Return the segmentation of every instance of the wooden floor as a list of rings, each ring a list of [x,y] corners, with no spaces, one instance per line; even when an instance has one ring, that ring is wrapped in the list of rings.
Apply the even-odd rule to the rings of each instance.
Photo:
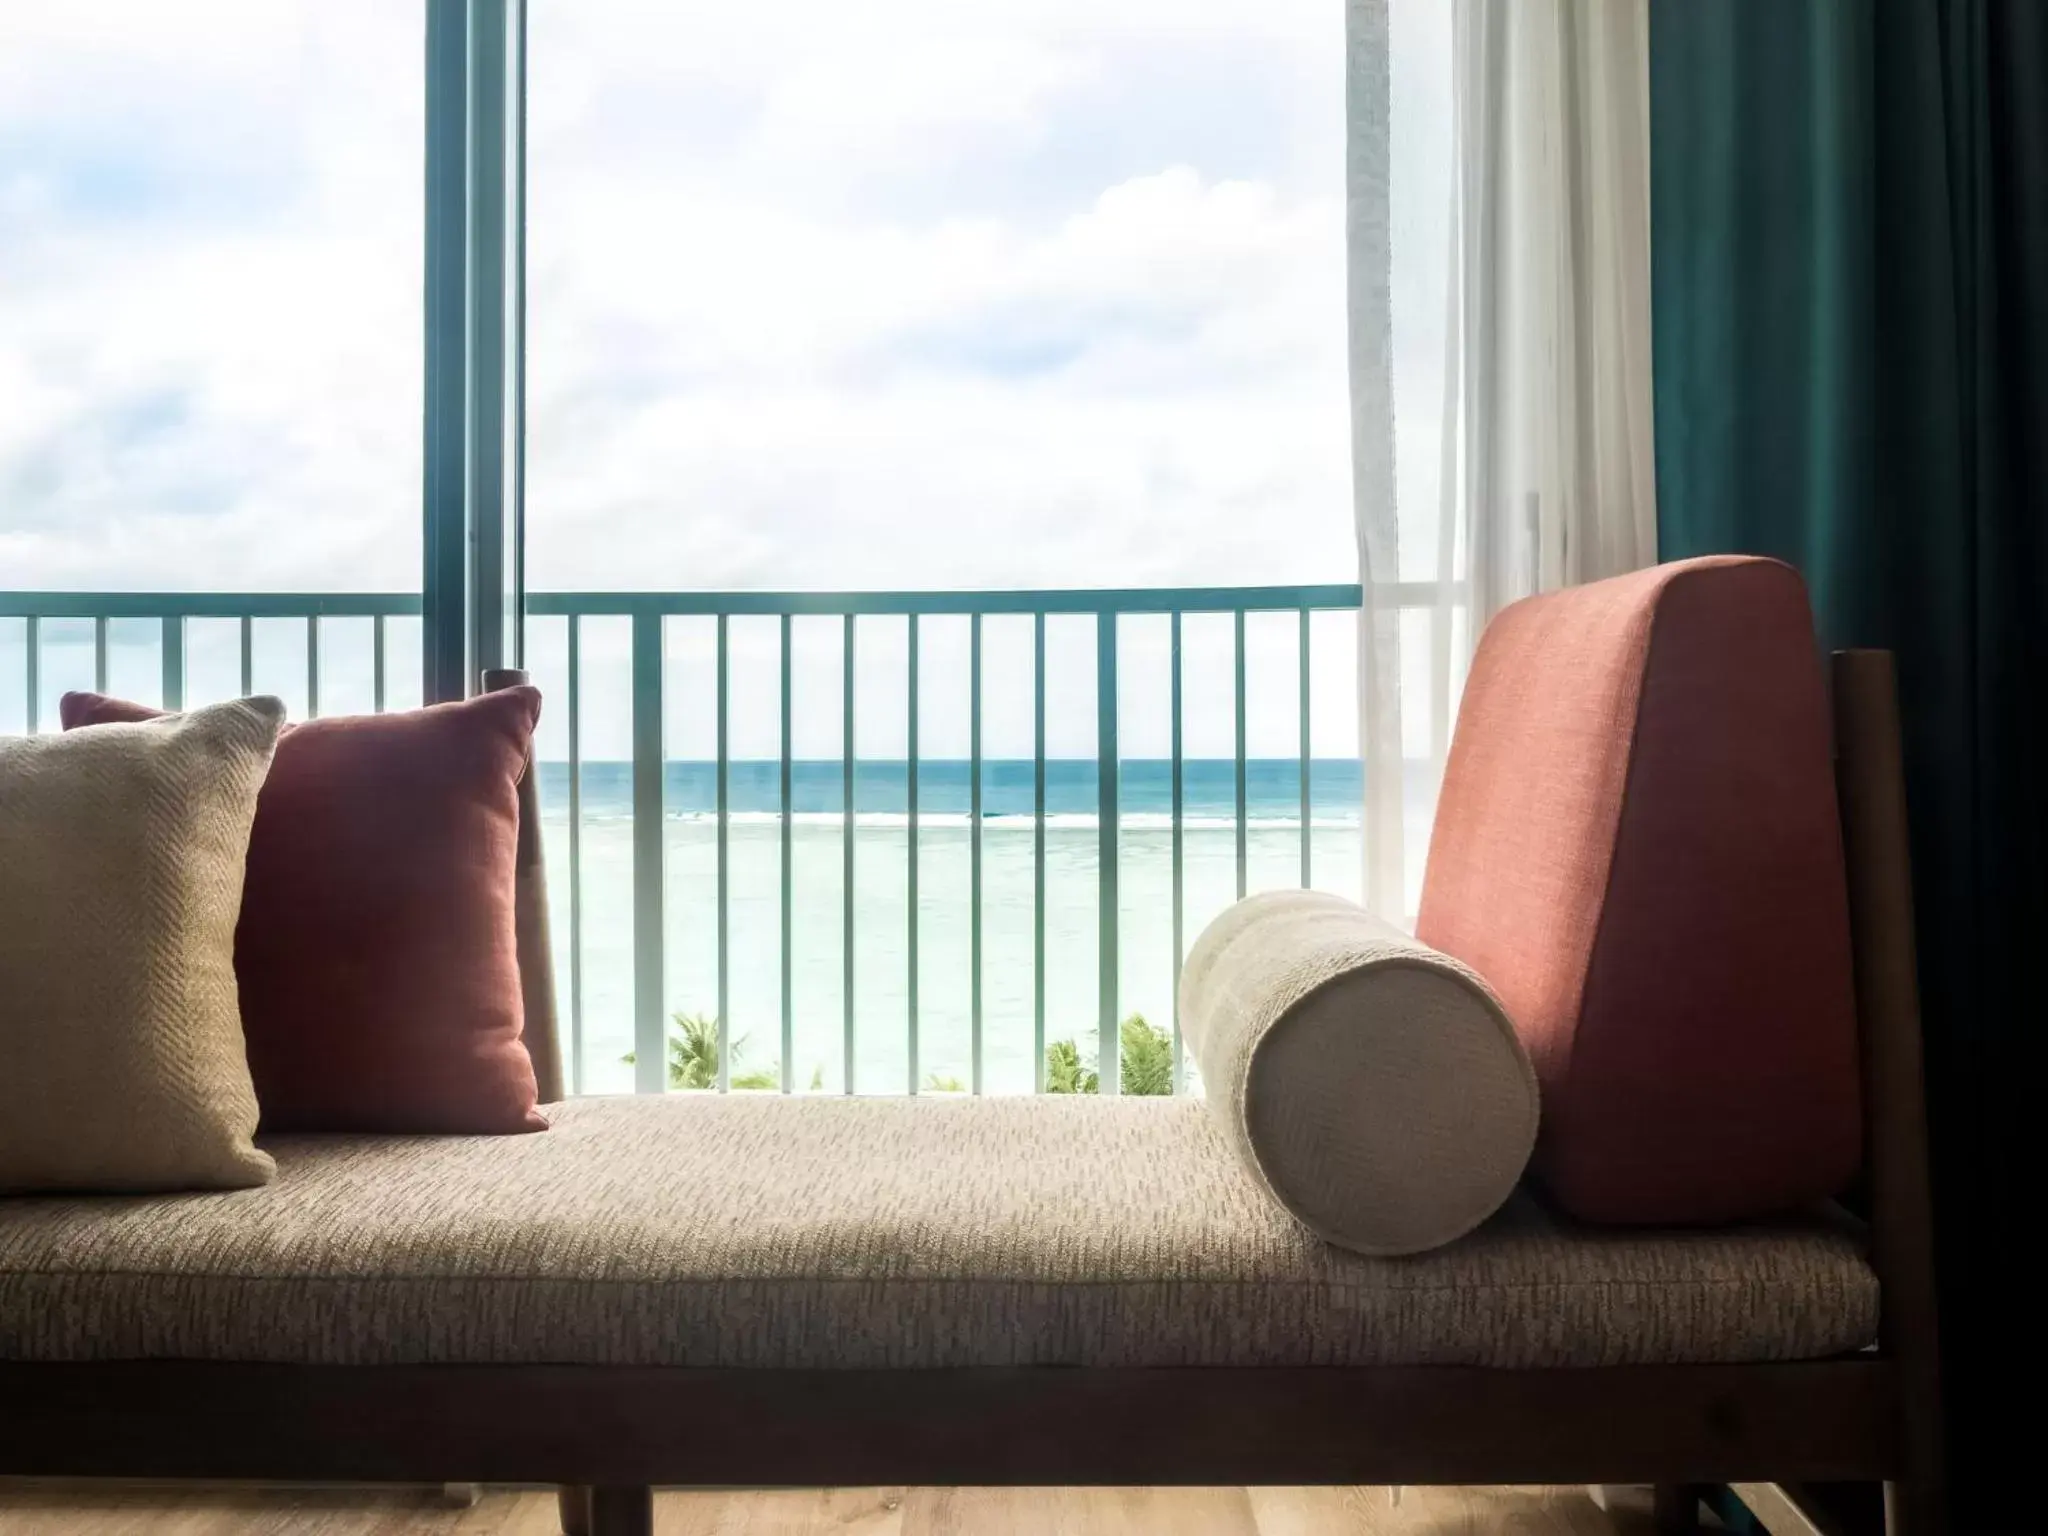
[[[1159,1533],[1163,1536],[1471,1536],[1499,1532],[1525,1536],[1647,1536],[1647,1498],[1610,1490],[1605,1511],[1587,1489],[1409,1488],[1397,1497],[1387,1488],[1211,1488],[1205,1489],[897,1489],[671,1492],[656,1496],[656,1528],[660,1536],[1088,1536],[1096,1533]],[[466,1509],[427,1491],[53,1483],[0,1480],[0,1531],[14,1536],[410,1536],[553,1536],[557,1530],[552,1492],[492,1490]]]

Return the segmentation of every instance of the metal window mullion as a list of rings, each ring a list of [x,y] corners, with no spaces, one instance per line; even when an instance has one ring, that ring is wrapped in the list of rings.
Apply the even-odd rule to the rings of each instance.
[[[509,497],[509,519],[511,564],[509,634],[513,667],[525,668],[526,528],[525,520],[527,383],[526,378],[527,293],[526,252],[527,171],[528,15],[526,0],[509,0],[512,48],[509,63],[511,111],[507,128],[511,138],[512,176],[508,191],[508,223],[510,227],[510,278],[512,290],[506,362],[510,377],[511,413],[509,432],[512,461]]]
[[[468,507],[466,502],[468,364],[469,104],[470,64],[468,0],[427,0],[426,23],[422,518],[422,697],[427,704],[464,697],[470,676]]]
[[[465,336],[466,409],[465,466],[470,559],[469,659],[472,674],[504,665],[507,609],[507,503],[509,186],[509,0],[469,0]]]
[[[482,670],[522,659],[524,350],[525,8],[522,0],[427,0],[425,148],[424,397],[422,512],[423,696],[428,703],[465,697]]]

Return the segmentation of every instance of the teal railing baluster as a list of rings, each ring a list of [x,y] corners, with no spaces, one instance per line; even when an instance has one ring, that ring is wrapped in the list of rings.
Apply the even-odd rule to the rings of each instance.
[[[472,437],[469,407],[472,299],[470,290],[473,204],[469,184],[472,129],[468,88],[471,10],[469,5],[436,3],[423,6],[426,49],[423,178],[426,202],[421,248],[424,259],[420,296],[425,330],[421,368],[424,439],[421,460],[424,609],[437,620],[453,615],[456,622],[423,622],[421,635],[422,703],[463,698],[476,680],[467,674],[466,624],[460,620],[472,563],[466,490]]]
[[[856,1092],[856,1005],[855,996],[856,974],[855,944],[856,808],[855,679],[856,651],[856,617],[850,612],[844,616],[842,648],[843,674],[842,765],[843,786],[842,959],[842,1010],[843,1091],[849,1095]]]
[[[1235,611],[1234,640],[1234,671],[1236,888],[1237,899],[1243,900],[1248,889],[1246,662],[1246,611],[1241,607]]]
[[[582,764],[580,714],[581,695],[580,616],[567,617],[568,854],[571,1056],[570,1065],[572,1092],[583,1091],[584,1041],[582,914],[583,898],[581,846],[582,820]],[[383,619],[377,619],[379,655],[379,710],[383,709],[381,657]]]
[[[306,620],[306,655],[307,717],[311,719],[319,716],[319,660],[320,656],[319,635],[320,619],[316,616],[308,616]]]
[[[1045,827],[1046,805],[1045,729],[1046,707],[1046,677],[1045,612],[1034,613],[1034,920],[1033,969],[1034,1018],[1034,1088],[1042,1094],[1046,1084],[1046,846]]]
[[[160,686],[162,706],[168,710],[177,711],[184,709],[185,643],[185,622],[183,618],[167,615],[160,620]]]
[[[1118,1008],[1119,992],[1119,847],[1118,618],[1112,611],[1096,617],[1097,678],[1098,876],[1098,1061],[1099,1093],[1109,1097],[1120,1093]]]
[[[1170,681],[1170,792],[1171,796],[1170,829],[1173,1003],[1172,1008],[1173,1055],[1173,1092],[1177,1095],[1184,1091],[1184,1061],[1179,1004],[1179,986],[1184,956],[1184,827],[1182,614],[1177,610],[1170,617],[1171,676]]]
[[[970,1004],[971,1092],[979,1097],[984,1091],[983,1017],[983,881],[982,688],[982,616],[978,613],[970,616]]]
[[[780,830],[781,1090],[785,1095],[793,1090],[793,921],[792,898],[793,853],[791,725],[792,721],[792,616],[783,614],[780,625],[780,743]]]
[[[632,742],[635,1083],[637,1092],[655,1094],[667,1091],[664,956],[665,864],[662,695],[663,689],[663,618],[658,611],[639,610],[632,612]]]
[[[845,1092],[858,1088],[858,757],[855,688],[859,615],[901,615],[907,620],[910,741],[907,756],[907,1038],[912,1092],[922,1088],[922,617],[941,613],[968,617],[970,664],[970,1065],[974,1092],[987,1090],[987,765],[984,725],[984,619],[989,613],[1030,617],[1032,625],[1032,1083],[1043,1091],[1048,997],[1048,617],[1091,615],[1097,624],[1098,756],[1098,1067],[1104,1092],[1118,1091],[1121,931],[1120,619],[1126,612],[1167,614],[1172,648],[1171,826],[1173,965],[1176,995],[1186,939],[1187,817],[1184,620],[1187,611],[1228,612],[1233,620],[1234,837],[1237,893],[1249,889],[1248,617],[1253,612],[1291,612],[1298,626],[1297,802],[1300,810],[1299,878],[1306,887],[1314,877],[1313,613],[1358,608],[1356,585],[1320,587],[883,593],[532,593],[527,613],[567,619],[569,644],[569,1003],[573,1086],[583,1087],[581,620],[595,615],[627,618],[632,627],[632,1018],[639,1090],[664,1091],[668,1026],[665,969],[666,789],[662,721],[665,620],[690,615],[715,617],[719,629],[718,900],[720,1080],[730,1087],[732,910],[730,617],[767,614],[780,619],[781,1088],[795,1091],[794,618],[809,615],[837,617],[842,623],[842,1049]],[[0,593],[0,617],[24,619],[28,729],[42,729],[42,619],[88,616],[93,620],[93,682],[108,687],[112,620],[158,621],[163,702],[179,708],[189,696],[187,619],[226,617],[238,626],[241,693],[254,691],[254,624],[262,619],[306,624],[307,710],[319,713],[323,618],[370,617],[373,708],[388,707],[388,618],[421,613],[418,594]],[[1395,607],[1436,607],[1446,596],[1431,584],[1409,584],[1387,593]],[[1187,1063],[1175,996],[1175,1090],[1185,1088]]]
[[[1310,610],[1304,607],[1299,613],[1299,685],[1298,708],[1299,753],[1300,884],[1304,890],[1312,885],[1311,779],[1311,639]]]
[[[920,929],[919,760],[920,629],[918,616],[913,613],[907,617],[907,812],[907,1025],[908,1091],[914,1095],[920,1091],[919,944]]]
[[[40,728],[40,616],[30,615],[25,618],[25,720],[27,735],[37,735]]]
[[[731,1030],[729,981],[730,919],[729,863],[729,616],[721,614],[716,619],[716,904],[717,1029],[718,1051],[716,1086],[721,1095],[730,1089]]]

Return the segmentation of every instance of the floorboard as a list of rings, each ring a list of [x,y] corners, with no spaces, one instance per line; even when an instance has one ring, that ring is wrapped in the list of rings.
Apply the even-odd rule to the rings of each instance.
[[[1475,1536],[1648,1536],[1647,1502],[1609,1491],[1606,1509],[1584,1488],[1221,1488],[882,1489],[677,1491],[656,1496],[657,1536],[1098,1536]],[[0,1480],[0,1532],[10,1536],[553,1536],[556,1530],[553,1492],[491,1489],[467,1508],[450,1502],[438,1490],[297,1488],[148,1484],[93,1484]]]

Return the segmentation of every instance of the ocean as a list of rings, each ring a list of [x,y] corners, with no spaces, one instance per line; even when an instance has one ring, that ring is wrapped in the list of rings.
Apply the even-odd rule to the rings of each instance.
[[[591,760],[581,768],[582,957],[571,967],[567,763],[543,762],[540,783],[563,1025],[574,1085],[582,1092],[631,1091],[632,1009],[631,764]],[[910,1087],[909,778],[905,762],[860,761],[854,778],[854,1090],[899,1093]],[[843,765],[836,759],[791,764],[792,1074],[798,1090],[845,1091]],[[918,1081],[971,1081],[971,771],[966,761],[924,760],[918,764]],[[1033,1089],[1034,763],[1002,758],[983,762],[983,1084],[991,1094]],[[744,760],[728,765],[728,1003],[736,1072],[780,1068],[782,1003],[780,762]],[[1094,760],[1047,760],[1045,1040],[1072,1039],[1092,1061],[1098,1006],[1098,800]],[[1130,760],[1119,765],[1119,1009],[1171,1028],[1173,983],[1171,766],[1166,761]],[[717,765],[677,760],[664,765],[665,993],[670,1013],[718,1013]],[[1184,944],[1236,897],[1236,769],[1231,759],[1183,763]],[[1299,760],[1249,760],[1245,766],[1246,884],[1249,891],[1299,885],[1304,834]],[[1355,897],[1361,886],[1360,763],[1339,758],[1311,763],[1307,829],[1313,885]],[[1420,765],[1408,764],[1405,838],[1411,897],[1418,885],[1434,786]],[[581,991],[580,1025],[571,1017],[572,991]]]

